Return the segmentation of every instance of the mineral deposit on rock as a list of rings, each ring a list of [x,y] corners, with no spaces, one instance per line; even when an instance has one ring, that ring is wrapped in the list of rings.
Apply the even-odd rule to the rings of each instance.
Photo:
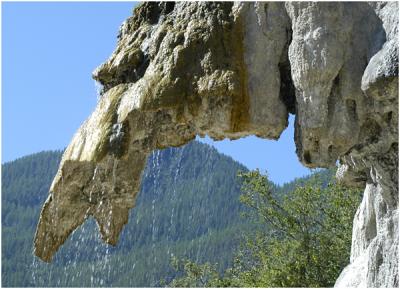
[[[128,212],[134,206],[147,156],[155,149],[183,145],[198,136],[208,135],[217,141],[226,138],[235,139],[250,135],[277,140],[288,123],[288,113],[296,114],[295,129],[296,151],[301,162],[307,167],[332,167],[339,160],[338,178],[349,185],[365,188],[364,197],[354,219],[353,240],[350,262],[336,282],[337,286],[395,287],[399,285],[398,268],[398,2],[392,2],[234,2],[151,2],[141,4],[120,28],[117,47],[108,60],[95,70],[93,77],[103,85],[102,96],[94,112],[82,125],[66,150],[42,211],[35,238],[35,254],[48,263],[70,234],[91,215],[97,220],[104,242],[115,245],[121,230],[128,220]]]

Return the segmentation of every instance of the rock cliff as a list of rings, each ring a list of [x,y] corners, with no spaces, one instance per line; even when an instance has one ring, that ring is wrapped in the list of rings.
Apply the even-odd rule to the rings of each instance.
[[[122,227],[127,223],[129,211],[134,205],[147,155],[156,149],[182,145],[199,135],[208,135],[217,141],[226,138],[235,139],[250,135],[276,140],[288,124],[288,113],[296,114],[295,131],[296,151],[301,162],[307,167],[332,167],[339,160],[338,178],[349,185],[365,187],[364,198],[354,219],[353,240],[350,264],[342,273],[337,281],[336,286],[398,287],[398,2],[324,2],[244,2],[174,2],[161,3],[142,3],[121,26],[116,49],[107,61],[95,70],[93,77],[103,85],[102,95],[94,112],[82,125],[66,150],[42,211],[35,238],[35,255],[48,262],[70,234],[91,215],[97,220],[104,242],[115,245]]]

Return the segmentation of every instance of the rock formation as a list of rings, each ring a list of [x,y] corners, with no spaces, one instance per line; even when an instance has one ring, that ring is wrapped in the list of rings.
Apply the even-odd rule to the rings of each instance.
[[[256,3],[174,2],[160,3],[142,3],[121,26],[116,49],[108,60],[94,71],[93,77],[103,85],[102,96],[94,112],[82,125],[66,150],[42,211],[35,238],[35,255],[48,262],[70,234],[91,215],[96,219],[105,242],[115,245],[122,227],[127,223],[129,211],[134,205],[147,155],[155,149],[182,145],[199,135],[207,135],[216,140],[226,138],[235,139],[250,135],[277,140],[288,123],[288,113],[296,114],[295,139],[299,160],[307,167],[332,167],[339,160],[338,178],[349,185],[365,187],[364,198],[354,219],[353,240],[350,264],[341,274],[336,286],[398,286],[398,13],[398,2],[381,3],[345,2],[262,2]]]

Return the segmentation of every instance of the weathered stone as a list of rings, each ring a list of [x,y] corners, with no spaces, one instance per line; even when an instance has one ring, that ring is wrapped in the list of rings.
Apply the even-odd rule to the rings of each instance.
[[[341,273],[337,286],[398,286],[398,245],[398,45],[398,4],[379,2],[286,2],[191,2],[163,3],[151,2],[140,5],[121,27],[116,49],[107,61],[94,71],[93,77],[103,85],[103,93],[95,111],[78,131],[64,154],[58,173],[50,189],[50,195],[43,208],[35,239],[35,254],[48,262],[71,232],[90,215],[96,219],[104,240],[115,245],[123,225],[127,222],[129,209],[133,207],[147,155],[155,149],[182,145],[199,135],[208,135],[216,140],[254,135],[264,138],[277,139],[288,124],[288,112],[296,114],[295,134],[296,150],[301,162],[308,167],[330,167],[340,160],[339,179],[352,186],[366,187],[364,198],[354,220],[351,264]]]

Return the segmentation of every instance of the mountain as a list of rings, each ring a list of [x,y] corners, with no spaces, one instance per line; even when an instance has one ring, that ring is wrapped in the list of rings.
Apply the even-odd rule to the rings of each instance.
[[[198,263],[208,262],[217,264],[221,272],[230,265],[242,236],[254,230],[254,224],[240,215],[246,210],[239,201],[240,191],[240,180],[237,176],[238,171],[247,171],[247,168],[229,157],[218,152],[211,146],[194,141],[181,148],[170,148],[154,152],[149,158],[143,176],[142,185],[135,208],[131,211],[129,223],[124,228],[117,246],[113,247],[102,243],[95,221],[91,219],[73,233],[56,255],[52,263],[43,263],[33,256],[32,251],[33,239],[41,207],[47,196],[49,187],[58,167],[63,151],[43,152],[27,156],[2,165],[2,287],[88,287],[113,286],[124,287],[161,286],[163,281],[168,282],[178,274],[172,268],[170,261],[173,256],[180,258],[186,257]],[[274,192],[282,195],[311,177],[297,179],[280,187],[273,184]],[[325,184],[332,176],[332,171],[321,170],[316,174]]]
[[[238,200],[240,193],[240,184],[236,172],[248,170],[244,166],[207,145],[195,141],[181,148],[170,148],[155,152],[150,156],[143,176],[142,187],[135,207],[116,247],[105,245],[100,240],[97,227],[93,219],[89,220],[73,234],[56,255],[51,264],[43,263],[32,256],[33,238],[41,206],[48,195],[48,189],[55,174],[62,155],[61,151],[36,153],[2,165],[2,285],[7,287],[44,286],[72,286],[76,287],[121,286],[159,286],[162,279],[167,277],[172,278],[175,274],[170,265],[171,256],[188,257],[198,262],[209,261],[213,263],[217,262],[221,270],[230,265],[234,251],[239,241],[242,231],[249,227],[239,215],[243,208]]]

